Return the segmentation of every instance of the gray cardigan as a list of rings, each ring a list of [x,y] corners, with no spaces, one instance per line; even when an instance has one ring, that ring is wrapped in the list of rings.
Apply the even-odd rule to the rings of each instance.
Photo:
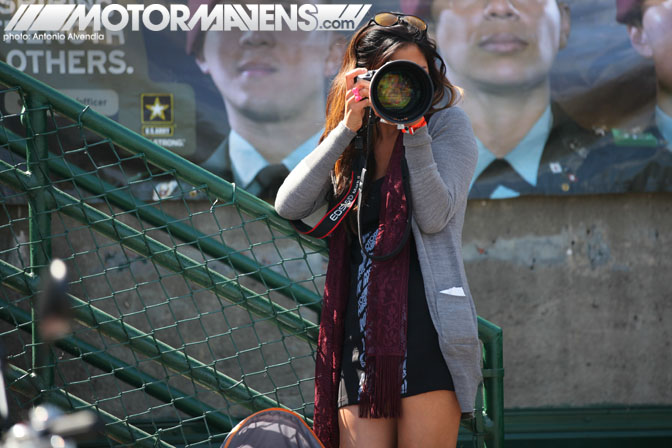
[[[477,316],[465,274],[461,249],[462,228],[465,214],[469,185],[475,170],[478,152],[470,120],[461,108],[454,106],[432,114],[427,127],[420,128],[414,135],[404,133],[403,138],[409,170],[411,194],[414,205],[412,227],[423,278],[426,296],[432,320],[439,336],[440,347],[452,376],[458,401],[464,417],[473,416],[476,392],[481,379],[481,350],[477,329]],[[287,219],[302,219],[325,204],[327,191],[331,187],[330,174],[334,164],[356,134],[340,122],[322,142],[292,170],[277,193],[275,207],[279,215]]]

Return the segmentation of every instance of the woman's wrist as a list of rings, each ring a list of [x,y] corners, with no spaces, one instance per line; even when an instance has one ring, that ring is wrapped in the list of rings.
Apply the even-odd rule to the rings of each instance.
[[[341,120],[338,124],[342,124],[345,129],[348,130],[345,132],[349,132],[352,133],[352,134],[353,139],[356,134],[357,134],[357,130],[353,130],[353,129],[349,127],[345,120],[345,119]]]
[[[419,120],[417,121],[413,124],[404,128],[402,131],[404,133],[408,133],[412,135],[419,129],[426,126],[427,124],[426,120],[425,120],[424,116]]]
[[[432,140],[431,136],[429,132],[428,126],[425,125],[415,130],[413,134],[409,133],[403,133],[403,142],[405,147],[410,148],[420,147],[428,145],[431,145]]]

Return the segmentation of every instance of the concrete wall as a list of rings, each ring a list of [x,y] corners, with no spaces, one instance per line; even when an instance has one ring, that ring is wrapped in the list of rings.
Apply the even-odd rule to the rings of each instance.
[[[469,282],[479,315],[502,327],[504,336],[505,407],[613,404],[672,404],[672,255],[672,194],[633,194],[558,198],[531,197],[492,201],[470,201],[463,236],[464,256]]]

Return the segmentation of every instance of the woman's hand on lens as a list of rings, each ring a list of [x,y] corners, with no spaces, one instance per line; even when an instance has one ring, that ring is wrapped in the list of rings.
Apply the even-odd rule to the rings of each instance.
[[[361,127],[363,123],[364,109],[371,106],[369,98],[369,88],[370,82],[365,80],[358,80],[355,84],[354,77],[365,74],[368,70],[365,68],[356,68],[345,74],[346,86],[345,109],[344,122],[346,126],[354,132],[357,132]],[[354,89],[357,88],[360,99],[358,99]]]

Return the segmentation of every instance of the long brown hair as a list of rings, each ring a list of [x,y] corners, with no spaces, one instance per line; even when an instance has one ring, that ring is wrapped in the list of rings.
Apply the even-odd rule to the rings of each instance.
[[[429,75],[434,85],[434,98],[427,116],[439,110],[450,107],[456,102],[459,95],[458,90],[446,77],[446,67],[436,48],[435,42],[427,36],[426,32],[422,32],[402,19],[392,26],[384,27],[370,22],[355,32],[347,47],[339,72],[333,79],[327,98],[325,131],[321,137],[320,142],[335,128],[344,117],[346,89],[345,74],[355,68],[362,67],[370,70],[380,68],[399,49],[410,44],[415,44],[427,59]],[[347,147],[334,166],[333,193],[337,198],[346,189],[349,183],[355,154],[354,142]],[[369,162],[369,173],[375,172],[375,160],[371,155]],[[378,138],[377,125],[372,128],[373,142]],[[445,100],[446,92],[451,95],[445,106],[437,106]],[[350,212],[351,218],[355,214]],[[364,198],[367,192],[365,187]]]

